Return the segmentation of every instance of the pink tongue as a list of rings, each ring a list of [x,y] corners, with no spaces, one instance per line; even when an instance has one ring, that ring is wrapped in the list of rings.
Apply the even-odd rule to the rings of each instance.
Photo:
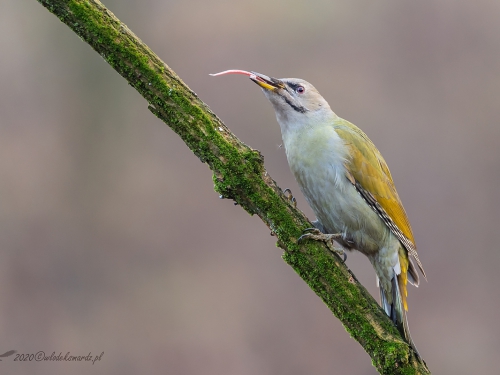
[[[219,76],[229,74],[240,74],[250,76],[254,75],[250,72],[242,70],[227,70],[225,71],[214,74],[209,74],[212,76]]]

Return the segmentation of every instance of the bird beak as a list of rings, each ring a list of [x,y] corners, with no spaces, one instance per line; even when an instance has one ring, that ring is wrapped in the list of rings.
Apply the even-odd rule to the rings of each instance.
[[[251,72],[250,79],[261,87],[267,90],[272,91],[276,91],[280,89],[284,89],[285,87],[284,83],[281,80],[258,73],[254,72]]]

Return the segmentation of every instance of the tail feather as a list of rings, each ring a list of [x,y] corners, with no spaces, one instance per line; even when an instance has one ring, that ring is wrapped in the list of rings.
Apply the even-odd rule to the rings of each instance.
[[[404,289],[402,284],[403,279],[400,274],[392,279],[393,306],[392,308],[394,312],[392,319],[395,323],[398,329],[402,334],[418,356],[421,357],[411,337],[407,317],[407,309],[404,303],[406,299],[401,293],[401,291],[406,289],[406,285]]]
[[[402,335],[418,356],[421,357],[411,337],[407,318],[406,295],[402,294],[406,289],[405,281],[401,274],[396,276],[396,272],[395,275],[391,281],[391,294],[388,295],[384,290],[381,284],[379,283],[381,301],[381,305],[386,313],[395,324]]]
[[[388,302],[385,292],[382,286],[380,285],[378,277],[377,278],[377,285],[379,288],[380,293],[380,297],[381,305],[384,310],[389,317],[391,317],[392,305],[392,304]]]

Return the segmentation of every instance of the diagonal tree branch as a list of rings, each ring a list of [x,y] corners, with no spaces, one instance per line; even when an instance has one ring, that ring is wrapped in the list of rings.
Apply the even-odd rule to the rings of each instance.
[[[305,228],[312,227],[307,218],[288,201],[281,190],[265,170],[262,155],[237,139],[222,122],[182,81],[167,65],[163,62],[130,30],[121,22],[98,0],[37,0],[69,27],[96,51],[148,101],[150,110],[176,132],[201,161],[208,164],[212,171],[215,190],[223,196],[234,200],[251,215],[257,214],[278,238],[278,244],[284,251],[283,258],[324,302],[342,323],[351,336],[359,342],[372,359],[373,364],[381,374],[430,374],[424,362],[416,356],[377,303],[336,255],[332,255],[323,244],[313,242],[297,245],[297,239]]]

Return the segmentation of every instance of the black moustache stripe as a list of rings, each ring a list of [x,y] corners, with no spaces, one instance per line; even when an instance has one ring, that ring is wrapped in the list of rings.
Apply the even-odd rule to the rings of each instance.
[[[285,102],[289,105],[296,111],[300,113],[304,113],[308,111],[308,109],[303,106],[299,106],[295,105],[292,101],[289,100],[289,98],[283,95],[279,95],[285,100]]]

